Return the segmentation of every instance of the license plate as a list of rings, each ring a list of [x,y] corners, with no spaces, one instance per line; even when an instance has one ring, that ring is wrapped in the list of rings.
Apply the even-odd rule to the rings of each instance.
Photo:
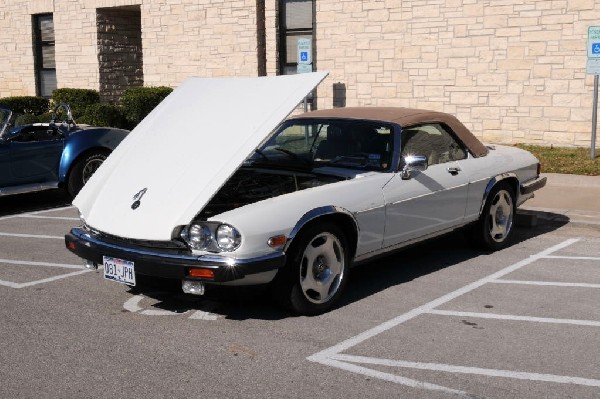
[[[110,280],[129,285],[134,286],[136,285],[135,275],[134,268],[134,262],[116,258],[105,256],[103,258],[104,278]]]

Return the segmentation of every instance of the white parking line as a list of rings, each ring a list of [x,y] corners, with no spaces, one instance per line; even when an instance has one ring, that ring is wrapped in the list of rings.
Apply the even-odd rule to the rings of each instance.
[[[490,282],[497,284],[515,284],[528,285],[545,286],[568,287],[591,288],[600,288],[600,284],[582,283],[553,282],[545,281],[536,281],[514,280],[509,280],[501,279]]]
[[[9,287],[14,288],[23,288],[54,281],[90,272],[91,271],[86,269],[75,272],[60,275],[44,279],[23,283],[15,283],[13,282],[0,280],[0,285]]]
[[[39,235],[27,234],[10,233],[4,232],[0,232],[0,236],[16,237],[25,238],[30,238],[51,239],[57,239],[64,240],[64,236]]]
[[[567,384],[573,384],[597,387],[600,387],[600,380],[582,378],[578,377],[562,376],[547,374],[520,372],[472,367],[457,366],[453,365],[431,363],[413,362],[383,359],[340,354],[335,356],[334,359],[346,362],[368,364],[433,371],[438,371],[454,373],[468,374],[529,380]]]
[[[492,283],[513,272],[541,259],[548,258],[554,253],[579,241],[579,238],[572,238],[555,245],[490,275],[456,290],[377,326],[308,357],[307,360],[369,376],[375,377],[413,387],[419,387],[430,390],[434,390],[461,396],[468,396],[465,392],[400,377],[393,374],[384,373],[348,363],[352,357],[347,357],[341,353],[365,341],[417,317],[424,314],[440,312],[434,309],[445,304],[488,283]],[[563,383],[600,386],[600,380],[591,380],[574,377],[557,376],[532,373],[514,373],[503,370],[495,370],[479,369],[495,375],[509,377],[538,381],[548,381]],[[473,372],[479,370],[475,368],[463,368],[459,366],[437,365],[457,372],[469,370]],[[556,321],[562,319],[523,318],[529,321]],[[585,322],[595,326],[600,322],[569,320],[570,324]],[[378,359],[364,358],[373,361],[378,361]],[[509,317],[509,315],[496,315],[504,317]],[[511,316],[516,319],[522,316]],[[409,362],[403,362],[406,367]],[[494,317],[487,314],[480,314],[487,316]],[[420,363],[411,363],[417,365]],[[455,314],[459,312],[451,312]]]
[[[15,215],[15,217],[19,218],[23,218],[44,219],[65,220],[72,221],[79,221],[80,219],[75,217],[71,217],[51,216],[40,215],[30,214],[21,214],[19,215]]]
[[[28,214],[36,215],[41,213],[52,212],[61,211],[76,208],[72,205],[70,205],[68,206],[56,208],[47,209],[38,211],[31,212]]]
[[[4,259],[0,259],[0,263],[19,265],[36,266],[55,267],[73,269],[82,269],[83,265],[66,264],[58,263],[40,262],[28,261],[24,261]]]
[[[428,314],[449,316],[469,317],[476,318],[493,319],[517,321],[521,321],[545,323],[565,324],[587,326],[600,327],[600,321],[568,319],[547,318],[524,316],[501,314],[470,312],[439,310],[432,310],[428,312]]]
[[[580,260],[589,260],[600,261],[600,257],[592,257],[572,256],[548,256],[545,258],[552,259],[561,259]]]

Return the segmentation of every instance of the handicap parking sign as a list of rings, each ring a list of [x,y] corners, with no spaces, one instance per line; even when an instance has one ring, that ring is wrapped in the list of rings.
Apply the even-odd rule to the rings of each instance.
[[[308,61],[308,52],[301,52],[300,55],[300,60],[303,61]],[[600,42],[599,44],[599,54],[600,52]]]
[[[600,42],[596,42],[598,43],[592,43],[592,48],[591,46],[592,54],[599,54],[600,56]]]

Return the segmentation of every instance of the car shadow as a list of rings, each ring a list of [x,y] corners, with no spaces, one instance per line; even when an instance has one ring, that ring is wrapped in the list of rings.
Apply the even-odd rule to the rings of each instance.
[[[428,240],[386,256],[357,266],[352,269],[350,279],[344,295],[333,311],[369,297],[391,287],[399,285],[480,256],[491,253],[475,248],[469,241],[468,235],[461,229],[446,235]],[[153,307],[157,309],[180,313],[188,311],[199,310],[231,320],[245,320],[249,319],[268,320],[278,320],[298,316],[288,311],[277,307],[270,297],[267,287],[208,287],[205,296],[182,295],[178,287],[173,286],[168,290],[157,291],[158,286],[146,289],[130,289],[131,293],[139,293],[157,300]],[[566,216],[532,211],[518,214],[512,245],[517,245],[522,242],[548,233],[560,228],[569,222]]]
[[[29,212],[33,212],[52,209],[71,205],[72,198],[62,189],[52,189],[54,190],[41,191],[37,192],[0,197],[0,217],[7,216]]]

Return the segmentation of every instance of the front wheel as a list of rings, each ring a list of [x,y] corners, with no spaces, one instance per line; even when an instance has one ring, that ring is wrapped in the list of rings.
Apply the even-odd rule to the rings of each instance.
[[[279,302],[297,313],[305,315],[316,315],[330,310],[341,295],[346,285],[349,269],[349,253],[346,238],[340,229],[332,223],[325,223],[321,224],[314,224],[301,231],[290,249],[286,266],[279,273],[274,282],[274,291]]]
[[[506,183],[500,183],[491,190],[488,196],[479,221],[475,227],[476,240],[486,249],[495,251],[503,248],[508,245],[513,232],[514,219],[516,212],[515,194],[511,186]]]
[[[108,155],[108,153],[104,151],[97,151],[89,154],[76,161],[68,177],[67,190],[72,197],[75,197],[81,189],[106,159]]]

